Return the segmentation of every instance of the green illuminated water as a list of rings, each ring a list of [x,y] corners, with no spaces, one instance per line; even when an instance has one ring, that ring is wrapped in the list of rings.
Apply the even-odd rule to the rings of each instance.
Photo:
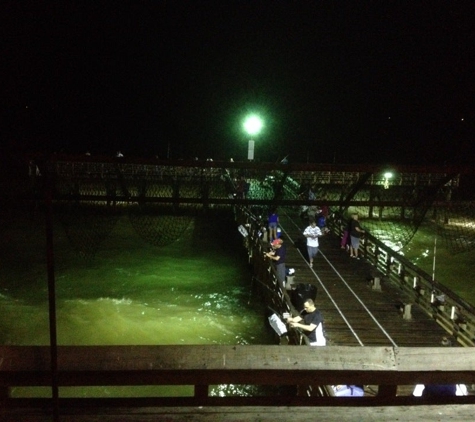
[[[431,276],[431,278],[434,273],[436,281],[441,283],[450,289],[467,302],[475,307],[475,290],[472,279],[475,272],[475,250],[455,254],[451,252],[443,238],[437,236],[432,228],[428,225],[422,225],[412,240],[402,251],[405,256]],[[434,261],[435,263],[435,272],[434,269]]]
[[[57,320],[57,340],[59,345],[155,345],[178,344],[273,344],[275,340],[265,318],[265,307],[251,292],[251,278],[241,237],[232,218],[195,218],[181,238],[167,246],[157,247],[149,244],[136,234],[127,217],[123,216],[119,220],[112,233],[101,245],[94,259],[85,261],[73,248],[60,225],[56,225],[54,238]],[[2,219],[2,230],[7,240],[1,245],[0,294],[0,343],[12,345],[49,345],[47,275],[46,271],[45,230],[42,219],[12,219]],[[74,394],[85,395],[92,394],[121,395],[124,389],[76,389]],[[146,387],[126,389],[128,395],[150,394]],[[174,387],[166,388],[157,394],[164,395],[173,394]],[[62,389],[65,396],[74,390]],[[16,394],[26,394],[18,389]]]

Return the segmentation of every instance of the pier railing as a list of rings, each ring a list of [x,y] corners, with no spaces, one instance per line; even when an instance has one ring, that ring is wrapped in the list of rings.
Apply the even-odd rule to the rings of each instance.
[[[401,305],[401,311],[406,319],[412,319],[411,310],[412,306],[418,305],[447,331],[448,336],[452,336],[457,342],[464,346],[475,346],[475,308],[446,287],[435,280],[428,274],[369,233],[366,233],[361,243],[360,251],[365,259],[373,265],[372,280],[372,288],[376,290],[384,289],[385,283],[391,282],[402,290],[406,299]],[[330,222],[331,230],[342,236],[342,231],[341,225]]]
[[[244,238],[244,242],[249,256],[249,260],[253,266],[253,282],[257,282],[260,286],[259,290],[264,297],[264,301],[270,309],[277,312],[281,318],[284,313],[288,313],[294,316],[299,315],[299,312],[294,306],[289,295],[291,278],[287,276],[285,288],[279,284],[276,271],[270,260],[264,257],[264,253],[268,252],[269,244],[266,231],[261,231],[260,222],[257,217],[250,210],[245,207],[236,207],[237,214],[237,221],[243,225],[246,229],[247,234]],[[309,343],[308,337],[298,328],[291,328],[286,335],[280,338],[281,344],[308,345]]]
[[[20,398],[11,396],[11,389],[20,386],[52,386],[52,379],[59,390],[59,405],[70,407],[202,406],[369,406],[435,404],[475,404],[475,396],[420,398],[398,394],[398,386],[421,384],[475,384],[475,354],[468,348],[425,348],[357,347],[338,346],[321,347],[261,346],[253,345],[197,345],[193,346],[58,346],[57,351],[57,369],[52,377],[50,348],[46,346],[0,346],[0,408],[39,408],[51,405],[51,398]],[[350,398],[310,396],[297,390],[295,395],[257,396],[210,396],[211,386],[222,384],[282,386],[319,385],[378,385],[376,395]],[[187,385],[193,386],[194,394],[184,397],[65,398],[61,396],[62,388],[81,386],[138,386]]]

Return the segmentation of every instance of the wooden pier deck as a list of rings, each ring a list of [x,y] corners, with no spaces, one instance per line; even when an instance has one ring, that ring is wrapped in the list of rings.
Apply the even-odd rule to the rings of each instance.
[[[468,349],[440,348],[442,340],[448,333],[427,312],[413,303],[411,319],[404,318],[400,305],[413,301],[404,289],[389,280],[382,282],[381,289],[375,289],[371,281],[376,269],[367,261],[351,259],[341,247],[338,236],[330,233],[320,238],[320,251],[311,269],[306,260],[306,242],[302,234],[307,222],[286,214],[279,216],[287,249],[287,267],[296,269],[294,282],[314,285],[317,289],[316,305],[323,312],[328,347],[234,346],[186,347],[182,350],[169,350],[174,347],[123,347],[75,348],[59,351],[59,386],[101,385],[194,385],[194,397],[158,397],[107,399],[60,398],[57,409],[60,421],[177,421],[187,419],[199,421],[242,421],[247,420],[272,421],[301,421],[316,417],[325,420],[439,420],[441,415],[459,421],[469,420],[474,410],[473,397],[447,398],[440,402],[425,402],[411,396],[414,383],[473,383],[473,353]],[[33,347],[19,348],[5,346],[0,352],[4,406],[0,413],[0,419],[7,421],[27,420],[33,422],[52,421],[52,402],[47,399],[20,400],[8,398],[8,387],[14,385],[49,385],[51,378],[49,371],[49,351],[45,346],[41,353]],[[309,385],[314,381],[326,385],[356,383],[371,387],[374,394],[363,398],[310,397],[306,395],[265,397],[210,397],[207,386],[215,384]],[[231,357],[241,353],[240,365],[235,366]],[[15,350],[20,358],[10,357]]]
[[[316,305],[323,315],[328,346],[336,345],[412,347],[441,346],[443,338],[448,336],[447,332],[427,313],[416,305],[412,306],[410,320],[403,317],[403,305],[412,301],[403,290],[389,281],[381,282],[381,290],[373,289],[372,281],[375,268],[364,259],[358,260],[350,258],[348,252],[340,248],[340,239],[332,233],[320,237],[320,252],[314,260],[313,269],[308,265],[306,257],[306,240],[302,233],[307,224],[296,216],[279,215],[287,251],[286,266],[295,269],[294,284],[302,283],[317,286],[317,296]]]

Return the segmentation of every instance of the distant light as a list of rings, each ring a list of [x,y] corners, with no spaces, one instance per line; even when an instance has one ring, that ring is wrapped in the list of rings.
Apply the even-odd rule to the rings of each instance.
[[[247,117],[245,121],[244,122],[244,128],[247,133],[251,136],[256,135],[261,131],[263,125],[262,121],[259,117],[255,115],[250,115],[252,116]]]
[[[394,175],[390,172],[386,172],[385,174],[384,172],[384,179],[383,183],[384,189],[389,189],[389,178],[390,180],[393,176]]]
[[[461,118],[461,121],[464,121],[464,118]]]

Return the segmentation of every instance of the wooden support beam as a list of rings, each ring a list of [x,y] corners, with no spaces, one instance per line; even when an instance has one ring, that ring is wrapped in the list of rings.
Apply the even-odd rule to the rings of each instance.
[[[239,345],[233,346],[203,346],[58,346],[58,383],[63,386],[84,385],[204,385],[224,383],[243,383],[261,385],[365,384],[406,385],[418,383],[475,383],[475,355],[472,348],[431,348],[353,347],[349,346],[315,347]],[[0,386],[29,385],[47,385],[50,381],[50,347],[36,346],[1,346],[0,351]]]
[[[175,405],[164,407],[149,407],[140,412],[124,406],[112,409],[70,408],[61,408],[61,422],[115,422],[119,420],[123,422],[154,422],[158,421],[179,422],[186,420],[191,420],[195,422],[215,422],[219,421],[234,422],[250,421],[275,422],[306,422],[314,420],[330,421],[339,420],[344,421],[349,420],[370,422],[391,421],[419,422],[424,420],[435,421],[443,420],[443,416],[452,421],[471,421],[475,412],[475,405],[456,406],[452,405],[420,406],[384,406],[374,407],[354,406],[350,409],[346,406],[337,407],[333,406],[308,406],[299,408],[284,406],[265,406],[241,407],[234,406],[204,407],[194,408]],[[19,421],[38,422],[51,422],[51,417],[45,410],[25,409],[21,413],[18,409],[3,415],[0,409],[0,415],[2,422],[15,422]]]

